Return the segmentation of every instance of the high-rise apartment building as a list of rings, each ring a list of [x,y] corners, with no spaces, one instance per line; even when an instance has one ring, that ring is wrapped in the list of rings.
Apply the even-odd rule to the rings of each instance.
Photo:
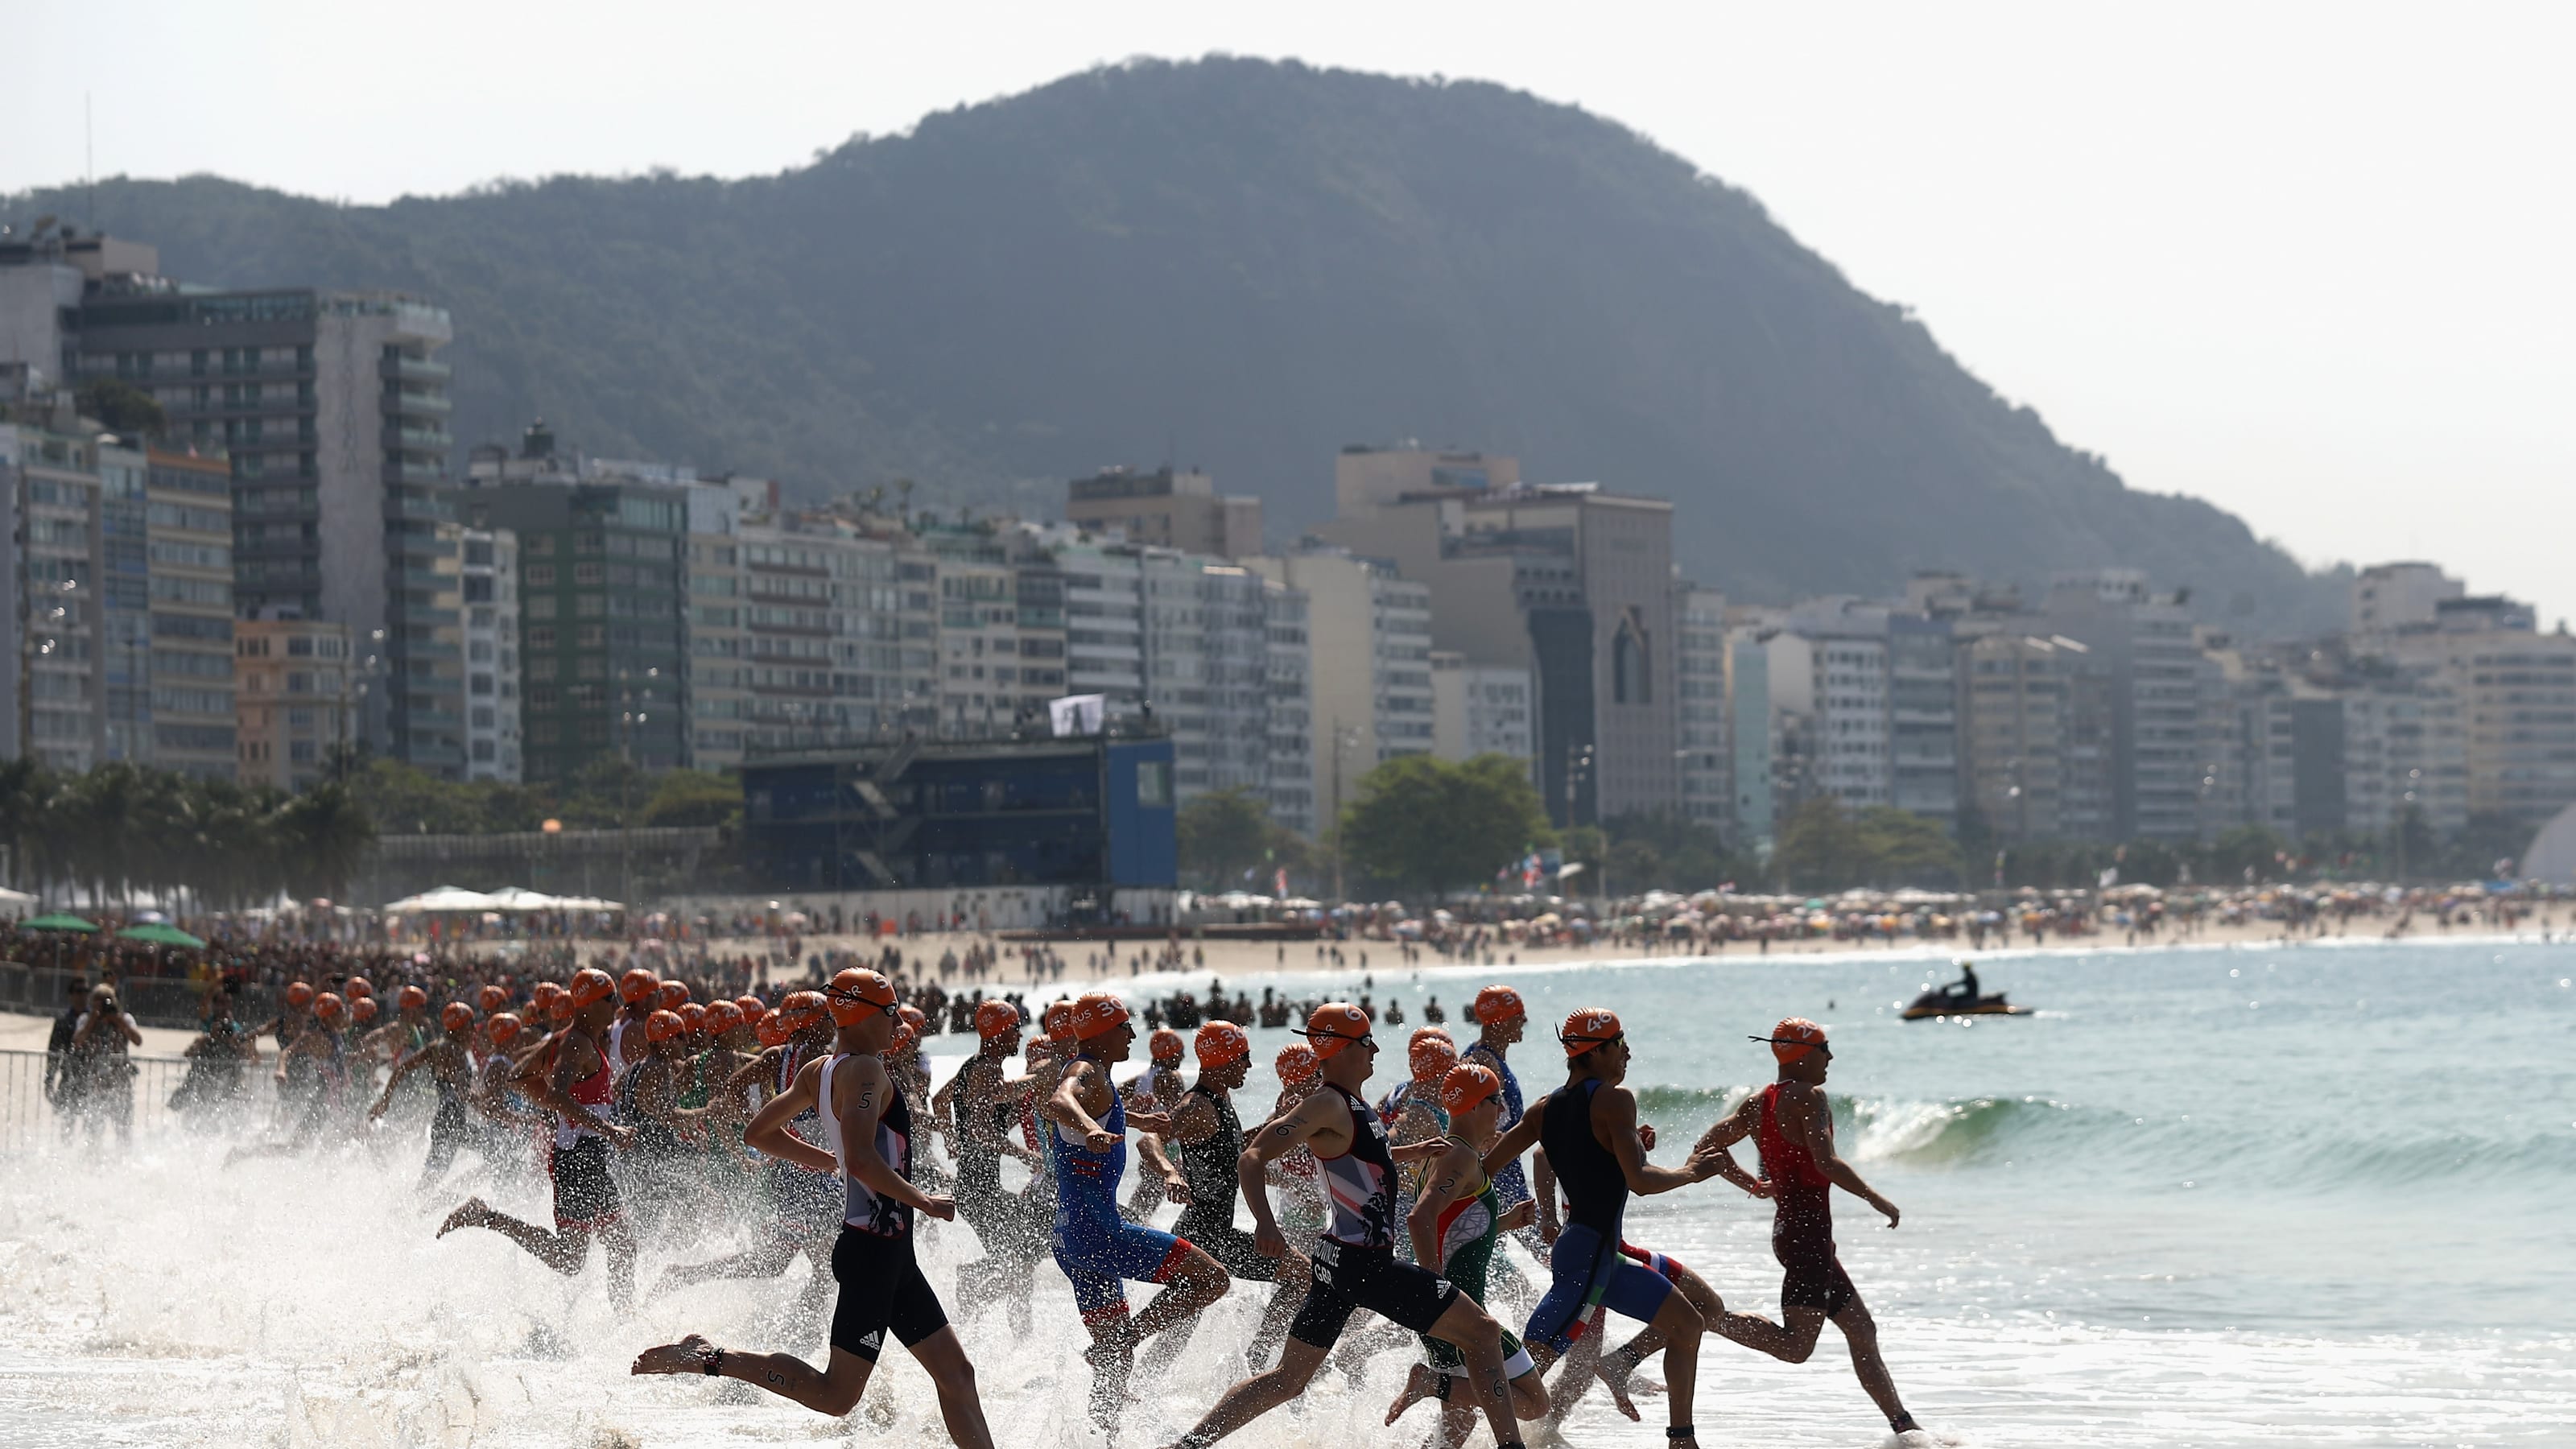
[[[1430,588],[1434,645],[1476,663],[1530,669],[1538,695],[1536,756],[1542,797],[1558,824],[1579,824],[1670,810],[1678,794],[1675,609],[1668,502],[1608,493],[1592,484],[1524,485],[1507,457],[1394,450],[1346,450],[1336,464],[1340,516],[1317,532],[1332,543],[1390,562],[1402,576]]]
[[[458,526],[460,604],[465,660],[467,779],[517,783],[523,776],[523,724],[521,710],[519,571],[516,534],[507,529],[469,529]]]
[[[344,751],[354,747],[356,702],[351,639],[346,625],[297,618],[238,621],[233,644],[236,690],[237,777],[242,784],[300,792],[329,776]]]
[[[1434,753],[1446,760],[1461,761],[1485,754],[1503,755],[1527,765],[1533,764],[1534,691],[1527,670],[1469,663],[1462,654],[1434,649],[1429,656],[1434,712]]]
[[[509,482],[461,490],[458,503],[472,531],[508,530],[517,544],[523,777],[531,781],[565,781],[594,759],[611,754],[649,771],[689,764],[685,567],[688,519],[687,496],[682,486],[626,480]]]
[[[1211,476],[1199,471],[1176,471],[1167,466],[1148,474],[1115,467],[1068,485],[1067,519],[1078,527],[1095,532],[1115,531],[1127,542],[1222,558],[1235,558],[1260,552],[1262,544],[1262,506],[1259,497],[1218,495]]]
[[[82,772],[101,762],[104,752],[104,573],[98,441],[93,437],[0,424],[0,445],[14,461],[18,546],[14,563],[19,586],[19,668],[16,728],[22,754],[55,771]]]
[[[1962,810],[2002,843],[2019,844],[2069,839],[2061,812],[2069,765],[2066,749],[2075,676],[2087,651],[2077,642],[1998,630],[1971,637],[1959,643],[1958,740],[1963,775],[1960,793]]]
[[[234,779],[238,770],[233,646],[234,592],[231,471],[226,459],[154,449],[146,454],[144,504],[149,603],[143,648],[150,720],[147,753],[138,756],[159,767],[205,778]]]
[[[1685,584],[1677,586],[1674,708],[1679,786],[1678,812],[1688,820],[1732,840],[1733,822],[1727,681],[1728,622],[1724,595],[1718,590]]]
[[[2178,597],[2150,592],[2145,575],[2134,570],[2106,569],[2059,576],[2040,611],[2047,633],[2076,639],[2088,646],[2090,660],[2107,679],[2109,691],[2111,832],[2105,839],[2195,840],[2200,833],[2201,723],[2199,654],[2189,613]]]
[[[1387,563],[1332,549],[1248,561],[1260,575],[1305,594],[1309,662],[1309,734],[1319,827],[1329,830],[1354,795],[1358,780],[1377,764],[1403,755],[1432,753],[1437,745],[1429,588],[1397,574]]]
[[[984,523],[923,529],[919,544],[936,560],[939,609],[939,724],[949,734],[992,733],[1047,720],[1047,703],[1065,693],[1065,633],[1062,577],[1046,544],[1048,531],[1021,525]]]
[[[1282,828],[1313,838],[1318,828],[1314,770],[1312,664],[1307,597],[1303,591],[1266,576],[1262,581],[1268,638],[1266,674],[1268,769],[1267,794],[1271,819]]]
[[[1830,798],[1854,810],[1890,805],[1893,793],[1887,637],[1883,627],[1872,631],[1866,619],[1851,623],[1816,619],[1780,627],[1765,640],[1773,735],[1793,741],[1791,751],[1806,761],[1795,798],[1781,803],[1790,808],[1811,798]]]
[[[688,620],[687,628],[691,753],[694,767],[705,770],[737,769],[744,761],[752,711],[748,630],[744,620],[747,573],[742,562],[741,518],[745,493],[728,484],[686,485]],[[751,492],[752,511],[765,515],[775,509],[774,490],[763,482]]]
[[[2433,626],[2440,604],[2465,597],[2465,584],[2445,574],[2438,566],[2423,562],[2392,562],[2365,567],[2355,577],[2351,586],[2350,630],[2356,634],[2373,634]]]
[[[63,340],[75,380],[114,377],[155,395],[168,419],[170,442],[224,450],[233,468],[235,609],[242,617],[323,619],[348,625],[354,639],[381,640],[384,750],[434,773],[461,779],[465,765],[462,641],[452,601],[453,557],[437,526],[448,521],[448,368],[434,356],[453,334],[445,311],[399,294],[296,289],[235,292],[188,291],[156,276],[113,275],[89,287]]]

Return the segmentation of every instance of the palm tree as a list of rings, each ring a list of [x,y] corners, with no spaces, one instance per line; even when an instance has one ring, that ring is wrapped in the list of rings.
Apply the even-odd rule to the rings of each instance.
[[[338,783],[325,783],[286,802],[277,815],[277,840],[297,894],[342,897],[365,849],[375,841],[376,826],[352,794]]]

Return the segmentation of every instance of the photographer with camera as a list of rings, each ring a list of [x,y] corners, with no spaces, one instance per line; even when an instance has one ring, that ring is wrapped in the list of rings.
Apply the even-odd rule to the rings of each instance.
[[[183,1051],[189,1068],[169,1104],[174,1111],[209,1111],[227,1108],[245,1101],[245,1068],[261,1061],[256,1036],[233,1012],[236,982],[228,976],[208,991],[205,1006],[205,1030]]]
[[[106,1121],[114,1120],[121,1142],[130,1142],[133,1119],[133,1080],[137,1070],[129,1059],[129,1048],[144,1044],[140,1032],[122,1010],[112,984],[103,981],[90,990],[86,1009],[75,1027],[65,1067],[62,1096],[71,1098],[70,1110],[86,1120],[90,1141],[97,1142]]]

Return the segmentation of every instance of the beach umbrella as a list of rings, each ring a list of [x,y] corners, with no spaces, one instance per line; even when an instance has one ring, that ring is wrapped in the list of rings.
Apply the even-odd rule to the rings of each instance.
[[[22,923],[23,929],[91,933],[99,930],[95,923],[67,913],[55,913],[32,918]]]
[[[202,950],[208,943],[192,934],[163,922],[148,922],[130,927],[117,933],[120,939]]]

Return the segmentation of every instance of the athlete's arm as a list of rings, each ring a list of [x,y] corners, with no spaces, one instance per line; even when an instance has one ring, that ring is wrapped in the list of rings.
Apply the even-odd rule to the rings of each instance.
[[[783,1048],[768,1048],[750,1058],[728,1076],[725,1085],[728,1090],[738,1090],[761,1080],[763,1070],[774,1074],[776,1069],[774,1060]]]
[[[1497,1175],[1522,1153],[1529,1150],[1538,1143],[1545,1110],[1552,1099],[1552,1094],[1532,1104],[1521,1120],[1502,1135],[1483,1155],[1481,1164],[1483,1172],[1489,1177]]]
[[[1087,1147],[1094,1152],[1106,1152],[1116,1145],[1117,1137],[1085,1110],[1080,1100],[1082,1087],[1088,1083],[1095,1069],[1089,1061],[1076,1061],[1064,1072],[1053,1093],[1041,1110],[1041,1115],[1083,1136]]]
[[[1864,1200],[1887,1218],[1890,1229],[1897,1227],[1901,1217],[1899,1208],[1872,1188],[1837,1152],[1829,1103],[1824,1092],[1810,1089],[1798,1094],[1798,1100],[1784,1127],[1797,1134],[1818,1166],[1836,1184]]]
[[[1178,1206],[1189,1206],[1190,1200],[1185,1179],[1161,1150],[1157,1135],[1147,1134],[1137,1138],[1137,1150],[1147,1167],[1162,1178],[1167,1198]]]
[[[1307,1145],[1332,1128],[1347,1133],[1348,1114],[1338,1097],[1317,1092],[1273,1117],[1252,1137],[1238,1161],[1238,1183],[1255,1222],[1255,1248],[1265,1256],[1280,1257],[1287,1247],[1276,1222],[1267,1188],[1266,1165]]]
[[[1442,1265],[1437,1242],[1440,1218],[1452,1202],[1463,1194],[1479,1165],[1475,1149],[1463,1143],[1442,1142],[1444,1150],[1423,1183],[1406,1223],[1412,1243],[1415,1263],[1437,1271]]]
[[[1179,1103],[1169,1114],[1172,1127],[1169,1139],[1186,1147],[1213,1137],[1218,1131],[1219,1121],[1212,1105],[1203,1094],[1192,1092],[1183,1095]]]
[[[1591,1124],[1597,1141],[1601,1139],[1617,1161],[1630,1191],[1641,1196],[1663,1193],[1702,1181],[1718,1172],[1714,1150],[1695,1154],[1687,1165],[1680,1168],[1657,1167],[1646,1160],[1647,1147],[1639,1131],[1634,1094],[1623,1086],[1607,1085],[1593,1092]]]
[[[951,1198],[927,1195],[894,1170],[876,1151],[876,1133],[886,1105],[896,1090],[877,1057],[860,1054],[845,1058],[843,1070],[851,1073],[848,1105],[840,1109],[840,1128],[849,1174],[879,1196],[894,1199],[930,1216],[944,1220],[954,1219],[954,1204]]]
[[[1745,1171],[1732,1156],[1731,1147],[1754,1133],[1758,1124],[1761,1097],[1757,1094],[1748,1097],[1731,1113],[1715,1122],[1700,1137],[1694,1147],[1694,1155],[1712,1152],[1716,1155],[1718,1175],[1747,1193],[1758,1198],[1771,1196],[1769,1185],[1753,1174]]]
[[[964,1110],[966,1132],[975,1143],[1005,1155],[1032,1160],[1035,1156],[1001,1128],[992,1109],[999,1104],[996,1093],[1008,1094],[1014,1086],[1024,1084],[1027,1078],[995,1081],[1001,1069],[995,1066],[967,1084]]]
[[[370,1119],[380,1118],[388,1108],[394,1091],[399,1084],[419,1068],[429,1053],[423,1052],[413,1054],[394,1066],[382,1091],[367,1113]]]
[[[808,1063],[798,1071],[787,1088],[766,1102],[745,1128],[745,1142],[751,1148],[773,1158],[818,1173],[836,1173],[840,1165],[830,1152],[798,1137],[787,1126],[792,1119],[815,1104],[820,1061]]]
[[[1557,1183],[1548,1157],[1543,1148],[1531,1152],[1529,1175],[1542,1243],[1553,1244],[1561,1232]]]

